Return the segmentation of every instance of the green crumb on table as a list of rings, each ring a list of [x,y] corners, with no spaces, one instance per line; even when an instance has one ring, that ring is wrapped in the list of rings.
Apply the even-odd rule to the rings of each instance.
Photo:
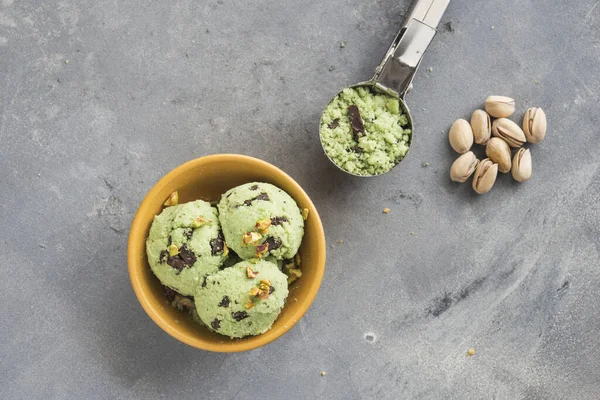
[[[413,231],[410,232],[411,235],[415,235],[415,232]]]
[[[469,356],[473,356],[475,353],[475,349],[473,348],[469,348],[467,352],[468,357]]]
[[[345,48],[345,44],[346,45],[344,41],[340,41],[338,44],[339,48]]]
[[[428,167],[430,164],[427,162],[422,162],[421,166],[424,168]]]
[[[431,67],[430,67],[426,70],[429,72],[433,72],[433,68]]]
[[[326,375],[326,371],[321,371],[321,376],[325,376]]]
[[[344,241],[345,240],[341,239],[340,238],[339,243],[343,243]]]
[[[331,160],[341,168],[348,172],[356,175],[367,176],[379,175],[389,171],[404,158],[409,148],[412,134],[408,121],[408,117],[402,112],[398,99],[385,94],[374,93],[367,87],[345,88],[326,108],[321,118],[320,135],[324,150]]]

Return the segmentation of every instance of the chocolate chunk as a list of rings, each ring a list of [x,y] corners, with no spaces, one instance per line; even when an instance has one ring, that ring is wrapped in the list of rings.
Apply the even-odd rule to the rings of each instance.
[[[187,267],[191,267],[195,263],[197,259],[194,253],[185,245],[184,245],[180,248],[179,252],[179,256]]]
[[[186,265],[182,259],[181,259],[178,254],[177,256],[169,256],[167,259],[167,264],[171,266],[173,268],[179,271],[182,271],[186,266]]]
[[[247,200],[245,200],[243,204],[247,206],[250,206],[254,200],[259,200],[270,201],[270,199],[267,193],[264,192],[260,194],[251,199]]]
[[[272,294],[275,290],[274,286],[270,286],[269,290],[269,294]]]
[[[203,279],[203,282],[201,286],[204,288],[205,286],[206,288],[207,282],[207,278],[206,275]]]
[[[223,251],[224,247],[224,243],[225,239],[224,238],[223,233],[220,229],[217,237],[211,240],[210,239],[211,253],[214,256]]]
[[[166,250],[164,250],[160,252],[159,258],[159,262],[161,263],[165,263],[169,255],[168,251]]]
[[[274,226],[282,225],[283,222],[288,222],[288,221],[287,217],[281,216],[283,217],[275,217],[271,218],[271,225]]]
[[[221,301],[218,305],[220,307],[229,307],[230,301],[229,297],[228,296],[224,296]]]
[[[168,245],[169,247],[172,243],[172,238],[169,234],[168,239],[167,247]]]
[[[350,149],[354,152],[360,154],[364,153],[364,150],[360,147],[357,145],[355,146],[354,146]]]
[[[358,141],[359,137],[364,136],[364,125],[360,115],[359,109],[356,105],[352,105],[348,107],[348,117],[349,117],[355,141],[359,142]]]
[[[253,190],[258,190],[259,188],[259,186],[258,185],[254,185],[249,188],[249,189],[255,191]]]
[[[191,239],[193,235],[193,229],[191,228],[186,228],[183,233],[183,234],[188,240],[192,240]]]
[[[215,330],[218,330],[220,327],[220,322],[219,320],[215,318],[211,323],[211,327]]]
[[[232,192],[229,192],[231,193],[227,194],[226,198],[229,198],[232,194]]]
[[[283,245],[282,244],[281,240],[275,237],[271,236],[266,239],[264,243],[268,244],[268,249],[269,251],[278,249],[279,248]]]
[[[164,293],[167,300],[167,301],[171,302],[174,301],[175,297],[177,293],[172,289],[166,286],[164,286]]]
[[[267,193],[263,192],[254,198],[253,200],[259,200],[270,201],[270,199]]]
[[[248,313],[245,311],[240,311],[236,312],[232,312],[232,317],[238,322],[244,319],[249,317]]]
[[[330,129],[334,129],[338,127],[339,125],[339,118],[335,118],[329,125],[328,123],[328,128]]]

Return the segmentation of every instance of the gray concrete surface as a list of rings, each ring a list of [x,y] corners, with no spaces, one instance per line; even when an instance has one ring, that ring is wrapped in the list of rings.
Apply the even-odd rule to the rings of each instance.
[[[455,31],[441,29],[425,58],[408,103],[414,111],[416,138],[409,157],[392,174],[364,181],[342,175],[323,157],[317,136],[317,121],[328,99],[346,85],[369,78],[394,35],[409,1],[232,1],[2,0],[0,7],[0,295],[0,399],[63,398],[352,399],[600,399],[600,159],[598,103],[600,99],[600,3],[595,0],[541,2],[532,0],[452,2],[442,22],[451,22]],[[126,262],[126,240],[131,219],[145,193],[166,172],[189,159],[223,151],[262,157],[289,172],[312,196],[323,217],[329,252],[323,285],[311,309],[292,331],[267,347],[244,354],[213,354],[189,348],[167,335],[144,314],[129,285]],[[551,127],[545,141],[533,147],[534,178],[522,186],[503,175],[490,195],[476,198],[469,186],[450,183],[447,171],[454,158],[445,133],[455,118],[468,116],[490,94],[507,94],[517,99],[519,120],[528,106],[543,106]],[[465,356],[469,347],[476,348],[474,357]]]

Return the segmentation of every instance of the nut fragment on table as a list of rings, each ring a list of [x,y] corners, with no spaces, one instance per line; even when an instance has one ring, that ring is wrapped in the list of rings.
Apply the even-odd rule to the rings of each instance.
[[[498,137],[504,140],[510,147],[517,148],[522,146],[526,142],[526,138],[524,133],[522,129],[513,121],[506,118],[500,118],[495,120],[492,125],[492,134],[494,137]]]
[[[473,132],[470,123],[463,119],[457,119],[453,124],[450,129],[449,134],[449,141],[452,148],[458,153],[463,154],[470,150],[474,140],[473,136]]]
[[[509,145],[503,140],[497,137],[495,137],[490,139],[486,146],[486,154],[489,158],[489,159],[498,164],[498,170],[503,173],[508,173],[511,169],[511,151]]]
[[[468,151],[467,153],[463,154],[456,159],[452,165],[450,171],[450,176],[453,181],[461,183],[465,182],[473,173],[476,169],[479,162],[475,155],[472,151]]]
[[[523,123],[523,130],[525,134],[527,141],[534,144],[539,142],[545,138],[547,127],[547,121],[545,113],[542,108],[536,107],[532,107],[527,110],[524,116]]]
[[[512,174],[513,178],[519,182],[523,182],[531,178],[532,174],[532,162],[530,150],[528,149],[520,148],[515,154],[513,158],[512,165]]]
[[[473,112],[470,121],[473,133],[475,143],[485,145],[489,141],[491,134],[491,122],[490,117],[488,113],[482,110],[478,109]]]
[[[491,160],[486,158],[480,162],[475,172],[473,179],[472,186],[475,192],[479,194],[484,194],[488,192],[493,186],[495,182],[497,176],[498,168],[498,164],[492,162]]]
[[[485,109],[490,116],[497,118],[509,117],[514,113],[515,109],[515,102],[512,98],[504,96],[489,96],[485,101]]]

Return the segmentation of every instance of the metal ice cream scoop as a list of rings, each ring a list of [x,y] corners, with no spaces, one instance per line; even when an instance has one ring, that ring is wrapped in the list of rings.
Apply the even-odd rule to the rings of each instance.
[[[404,100],[405,95],[412,88],[412,81],[420,64],[424,54],[436,33],[436,28],[451,0],[414,0],[399,31],[380,64],[376,69],[373,79],[350,86],[350,88],[367,87],[374,92],[386,94],[398,99],[401,109],[408,118],[408,128],[412,130],[411,141],[414,135],[413,122],[408,108]],[[356,176],[365,176],[350,173],[337,164],[327,155],[330,160],[343,171]],[[321,137],[322,146],[325,151],[323,144],[323,138]],[[402,160],[395,162],[396,166]]]

